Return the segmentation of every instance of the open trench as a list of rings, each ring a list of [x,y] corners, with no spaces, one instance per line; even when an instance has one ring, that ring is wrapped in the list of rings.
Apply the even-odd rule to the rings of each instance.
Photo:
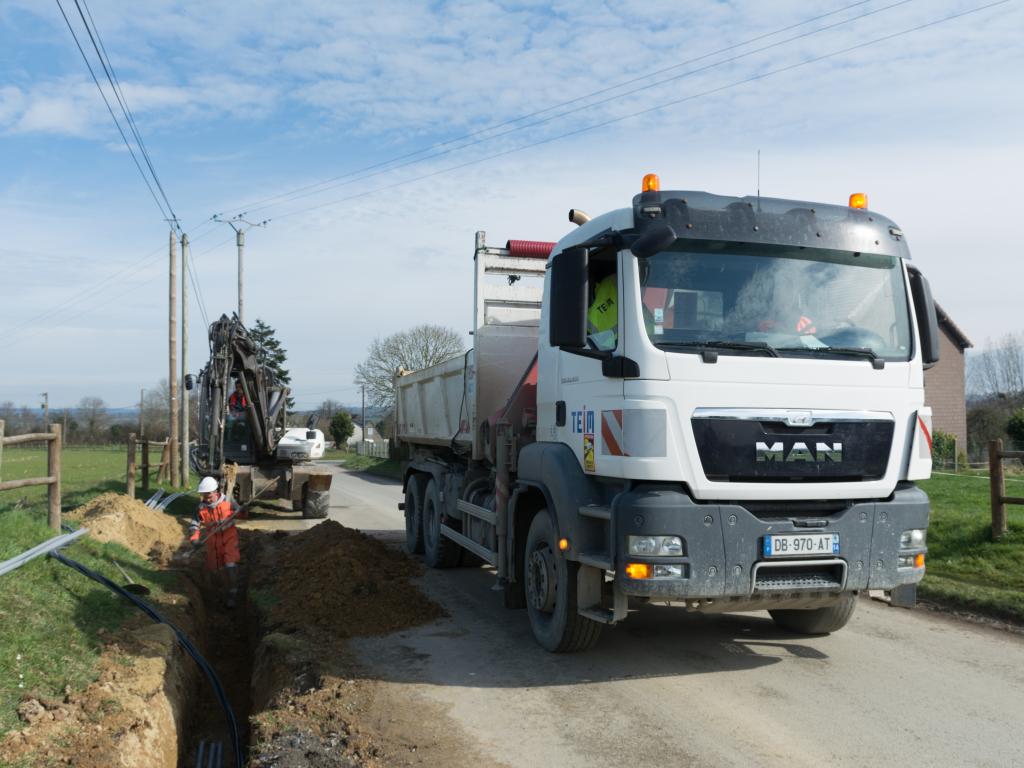
[[[252,708],[253,657],[260,634],[258,613],[249,602],[250,567],[244,559],[239,571],[237,596],[233,607],[228,605],[228,586],[226,580],[199,567],[192,568],[188,575],[197,586],[202,605],[197,606],[197,641],[205,658],[216,672],[234,714],[242,755],[242,764],[247,764],[250,733],[249,718]],[[182,724],[179,765],[191,768],[218,768],[237,765],[232,736],[224,709],[209,681],[200,676]]]

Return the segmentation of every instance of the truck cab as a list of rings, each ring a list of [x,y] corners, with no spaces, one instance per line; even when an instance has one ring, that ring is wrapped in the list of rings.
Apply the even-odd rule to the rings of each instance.
[[[702,612],[768,610],[779,625],[808,634],[835,631],[847,622],[862,590],[886,590],[897,604],[910,605],[925,570],[928,498],[913,482],[931,475],[931,410],[924,405],[924,370],[938,361],[938,329],[928,282],[912,264],[904,233],[894,222],[868,209],[866,197],[855,194],[847,206],[757,197],[730,197],[690,191],[661,191],[656,177],[648,176],[631,206],[593,218],[570,211],[578,227],[553,246],[547,261],[536,329],[536,359],[495,417],[469,411],[473,460],[460,469],[456,457],[422,456],[419,466],[460,501],[440,517],[442,533],[478,554],[491,552],[509,604],[526,606],[536,639],[550,651],[578,650],[595,642],[600,626],[620,621],[641,601],[661,601]],[[474,392],[474,374],[501,357],[478,345],[489,336],[477,325],[477,349],[465,358],[463,391]],[[470,517],[490,521],[498,535],[482,538]],[[404,387],[409,393],[429,382],[422,377]],[[476,487],[476,496],[459,496],[465,487]]]

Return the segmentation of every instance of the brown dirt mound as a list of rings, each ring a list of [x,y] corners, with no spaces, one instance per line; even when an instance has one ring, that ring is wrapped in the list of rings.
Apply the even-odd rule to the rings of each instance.
[[[252,575],[257,588],[269,590],[268,622],[271,626],[297,630],[314,627],[338,637],[385,634],[436,619],[446,614],[442,609],[423,595],[409,580],[421,574],[421,566],[402,553],[359,531],[347,528],[334,521],[326,521],[302,533],[277,539],[273,548],[264,547]]]
[[[70,518],[80,522],[89,529],[89,535],[100,541],[118,543],[145,557],[164,562],[184,543],[184,525],[182,521],[166,513],[149,508],[142,502],[124,495],[112,492],[103,494],[69,513]]]

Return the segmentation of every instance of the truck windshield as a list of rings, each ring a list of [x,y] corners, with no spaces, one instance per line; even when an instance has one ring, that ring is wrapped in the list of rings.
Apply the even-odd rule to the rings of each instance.
[[[884,255],[794,247],[706,241],[680,241],[671,249],[638,260],[645,329],[653,344],[669,351],[686,351],[712,347],[724,354],[772,356],[875,357],[898,362],[910,359],[911,335],[903,274],[898,258]]]

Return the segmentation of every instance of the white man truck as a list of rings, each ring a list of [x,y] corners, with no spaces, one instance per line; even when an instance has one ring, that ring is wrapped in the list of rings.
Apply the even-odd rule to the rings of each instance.
[[[493,249],[478,232],[475,254],[473,349],[458,358],[396,378],[398,436],[408,451],[404,474],[406,546],[436,568],[453,567],[466,557],[493,565],[508,607],[525,607],[535,639],[550,652],[590,648],[605,624],[615,624],[644,601],[666,602],[699,612],[768,610],[778,625],[797,633],[829,633],[847,624],[860,592],[885,589],[896,604],[912,606],[924,568],[930,502],[914,482],[931,475],[931,411],[924,404],[924,370],[938,361],[938,329],[929,284],[911,263],[904,233],[892,221],[869,210],[865,196],[853,195],[849,206],[660,189],[652,174],[630,207],[594,217],[570,210],[576,228],[555,244],[517,240]]]

